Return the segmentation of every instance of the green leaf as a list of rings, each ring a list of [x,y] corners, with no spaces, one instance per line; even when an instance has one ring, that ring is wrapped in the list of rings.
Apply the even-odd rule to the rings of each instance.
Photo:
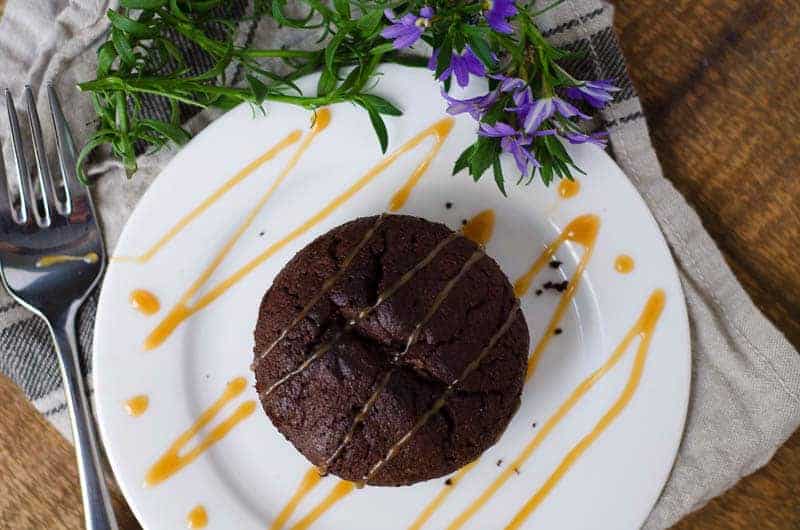
[[[318,82],[317,89],[317,94],[320,96],[324,96],[330,94],[336,88],[336,84],[337,80],[335,76],[330,70],[324,69],[322,73]]]
[[[357,28],[361,34],[362,38],[366,39],[376,35],[380,27],[384,15],[382,9],[376,9],[365,14],[357,20],[356,25]]]
[[[480,30],[472,26],[465,26],[465,30],[471,49],[475,54],[489,69],[495,65],[491,48]]]
[[[256,102],[261,103],[266,96],[269,90],[267,86],[260,80],[256,77],[250,74],[246,75],[246,79],[255,99]]]
[[[105,42],[98,50],[98,62],[97,69],[98,77],[103,77],[107,75],[110,70],[117,55],[113,42]]]
[[[499,155],[500,151],[499,139],[486,137],[481,137],[476,141],[470,161],[470,173],[475,181],[479,180],[489,167],[492,165]]]
[[[503,195],[507,197],[507,194],[504,185],[504,178],[501,165],[499,155],[494,161],[492,165],[493,169],[494,178],[497,185]]]
[[[349,0],[334,0],[334,6],[339,14],[343,17],[348,20],[351,18],[350,4]]]
[[[439,79],[444,71],[449,68],[452,60],[453,42],[452,31],[449,30],[443,41],[439,51],[435,73],[435,78]]]
[[[111,30],[111,40],[118,56],[126,66],[131,67],[135,65],[136,61],[136,57],[128,41],[125,37],[124,33],[116,28]]]
[[[373,108],[369,106],[369,104],[362,100],[356,98],[355,102],[367,110],[369,118],[378,138],[381,148],[382,153],[385,153],[388,147],[388,135],[385,124],[379,113]]]
[[[552,164],[548,163],[543,163],[539,170],[541,175],[542,180],[546,186],[549,186],[553,179],[553,168]]]
[[[336,58],[336,53],[338,48],[341,44],[346,36],[346,33],[342,31],[336,34],[331,40],[328,44],[325,50],[325,63],[326,67],[329,71],[333,72],[334,68],[334,62]]]
[[[382,54],[390,52],[394,50],[393,43],[387,42],[376,46],[370,50],[370,54]]]
[[[114,138],[115,132],[110,129],[103,129],[98,131],[88,139],[86,143],[82,148],[78,156],[76,163],[77,179],[86,186],[91,184],[84,170],[84,162],[91,153],[100,146],[109,142]]]
[[[463,169],[469,166],[469,160],[472,156],[472,151],[475,147],[475,144],[468,147],[460,154],[456,160],[456,162],[453,166],[453,175],[454,175]]]
[[[186,144],[191,138],[190,134],[182,128],[165,122],[148,119],[144,119],[139,122],[141,126],[152,130],[167,138],[174,143],[179,146]]]
[[[113,10],[107,10],[107,16],[112,26],[117,29],[126,33],[139,37],[152,36],[152,29],[150,26],[134,20]]]
[[[364,105],[374,110],[380,114],[394,116],[401,116],[403,112],[387,100],[379,96],[368,94],[362,94],[357,97],[367,105]]]
[[[167,5],[167,0],[120,0],[120,7],[128,9],[154,10]]]

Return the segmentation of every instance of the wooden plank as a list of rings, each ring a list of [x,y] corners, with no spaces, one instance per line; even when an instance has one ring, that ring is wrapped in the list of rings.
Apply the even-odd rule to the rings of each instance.
[[[795,0],[681,0],[677,1],[643,0],[636,2],[616,2],[616,25],[636,85],[643,100],[655,146],[667,176],[696,209],[755,303],[797,347],[800,343],[800,257],[800,181],[797,177],[800,164],[800,69],[797,51],[800,47],[800,4]],[[800,528],[800,433],[796,433],[767,467],[739,483],[731,491],[676,526],[678,530],[777,529]]]
[[[64,440],[61,436],[28,402],[16,386],[7,378],[0,376],[0,401],[3,405],[3,412],[0,416],[0,508],[0,529],[16,530],[25,529],[41,529],[66,530],[83,528],[83,516],[73,447]],[[121,530],[134,530],[140,528],[118,491],[114,490],[112,494]]]

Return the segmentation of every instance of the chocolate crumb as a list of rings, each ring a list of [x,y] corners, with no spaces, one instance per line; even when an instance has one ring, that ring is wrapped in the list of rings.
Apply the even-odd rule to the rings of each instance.
[[[561,328],[557,328],[554,330],[554,334],[556,335],[560,335],[563,331]]]
[[[503,461],[502,459],[498,459],[496,463],[496,464],[498,467],[502,465]]]
[[[452,486],[453,482],[452,479],[449,478],[445,481],[445,485],[450,486]]]
[[[518,476],[520,473],[519,469],[515,467],[514,469],[513,467],[513,470]]]
[[[259,237],[263,237],[265,235],[265,231],[261,231],[259,234]]]
[[[532,428],[536,428],[537,427],[537,423],[535,422],[533,422],[532,427]]]
[[[468,221],[466,219],[462,219],[462,225],[467,225]]]
[[[535,291],[535,295],[538,296],[542,295],[543,294],[543,290],[542,289],[538,289]]]
[[[549,264],[550,267],[554,269],[558,269],[562,264],[562,262],[558,260],[552,260]]]
[[[453,207],[453,203],[451,202],[446,202],[445,206],[447,210],[448,209],[451,209]]]
[[[558,293],[563,292],[567,288],[569,284],[569,280],[565,280],[561,282],[556,282],[548,281],[543,284],[544,289],[556,290]]]

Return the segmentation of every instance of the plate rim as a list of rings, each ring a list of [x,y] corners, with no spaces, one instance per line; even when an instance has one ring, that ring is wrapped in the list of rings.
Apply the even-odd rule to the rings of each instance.
[[[670,465],[659,479],[660,487],[657,494],[639,518],[638,528],[645,522],[662,495],[676,462],[686,428],[690,398],[693,383],[692,372],[693,354],[691,344],[691,330],[685,293],[680,277],[680,272],[664,232],[641,194],[625,171],[621,168],[615,159],[604,150],[596,147],[596,154],[605,158],[622,176],[623,186],[628,187],[645,212],[649,223],[658,234],[658,243],[666,252],[669,257],[669,283],[673,283],[680,298],[676,300],[681,334],[676,328],[674,332],[686,354],[682,365],[683,375],[686,381],[685,390],[680,397],[680,428],[675,431],[671,445],[673,449],[669,459]],[[121,266],[113,262],[109,263],[101,284],[98,298],[96,318],[93,326],[92,367],[96,366],[95,359],[97,338],[104,335],[99,326],[105,319],[99,317],[103,312],[110,311],[105,307],[110,304],[109,297],[104,295],[107,287],[106,278],[117,270]],[[171,165],[180,162],[186,149],[179,149],[161,169],[138,200],[126,221],[115,245],[115,254],[117,246],[131,226],[129,222],[138,208],[143,204],[150,201],[150,196],[155,194],[153,185]],[[242,104],[214,120],[191,140],[190,144],[200,138],[212,135],[216,129],[224,126],[225,122],[235,119],[235,109],[246,106]],[[146,529],[144,513],[140,512],[138,503],[131,503],[129,499],[136,496],[129,495],[128,486],[121,482],[117,482],[128,505],[141,525]],[[111,427],[100,419],[105,416],[99,412],[103,408],[96,397],[95,402],[97,424],[104,450],[110,435],[106,431]],[[383,65],[382,72],[387,77],[392,74],[388,70],[402,70],[409,68],[398,65]],[[91,376],[92,388],[98,388],[99,372],[93,368]],[[114,457],[107,453],[114,477],[118,466]],[[315,79],[319,74],[313,74],[304,79]]]

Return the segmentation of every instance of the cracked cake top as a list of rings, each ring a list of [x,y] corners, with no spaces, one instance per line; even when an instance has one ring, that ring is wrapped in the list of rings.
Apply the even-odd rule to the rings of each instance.
[[[440,224],[411,216],[386,215],[353,220],[322,235],[295,255],[277,276],[262,301],[255,330],[254,369],[262,406],[276,427],[311,463],[344,479],[374,485],[405,485],[446,475],[476,458],[499,438],[519,405],[525,373],[529,343],[528,329],[510,283],[495,261],[472,241]]]

